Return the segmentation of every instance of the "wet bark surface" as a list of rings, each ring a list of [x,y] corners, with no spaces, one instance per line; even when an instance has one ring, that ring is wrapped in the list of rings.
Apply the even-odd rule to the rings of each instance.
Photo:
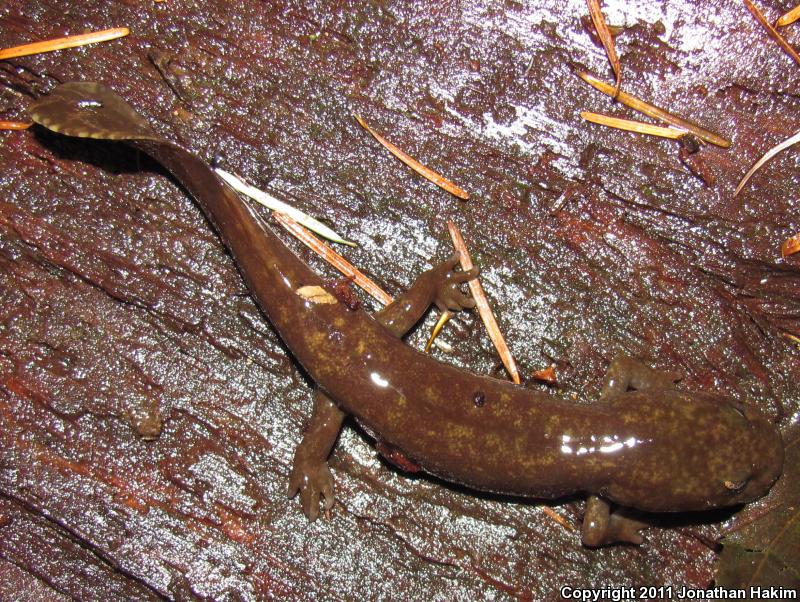
[[[797,66],[768,38],[740,3],[676,0],[609,4],[608,21],[625,27],[617,38],[625,89],[729,137],[732,148],[704,147],[684,164],[677,143],[618,132],[581,122],[580,109],[637,117],[579,81],[570,65],[577,63],[610,81],[606,56],[591,34],[584,1],[419,3],[396,2],[82,3],[11,0],[0,7],[0,47],[92,29],[129,25],[132,35],[107,44],[0,62],[0,118],[25,120],[25,106],[60,82],[89,79],[111,85],[168,138],[296,204],[360,245],[345,255],[395,295],[451,248],[444,227],[449,218],[460,225],[524,376],[554,362],[559,380],[552,393],[590,404],[611,358],[619,351],[685,375],[680,387],[718,391],[752,401],[786,427],[798,413],[799,351],[784,334],[800,335],[800,258],[779,258],[781,240],[799,231],[796,152],[788,151],[764,168],[735,200],[731,192],[754,159],[798,128]],[[540,503],[475,494],[429,478],[404,475],[381,461],[363,432],[345,428],[331,461],[339,491],[330,517],[310,525],[285,493],[292,454],[311,410],[310,384],[254,305],[231,260],[190,198],[152,162],[121,145],[68,139],[37,129],[0,134],[0,597],[16,599],[240,599],[285,598],[486,599],[555,597],[561,585],[706,585],[712,580],[716,541],[731,513],[663,518],[642,547],[582,548],[578,535],[547,516]],[[442,359],[478,372],[505,376],[476,317],[465,313],[452,322],[444,336],[454,349]],[[354,111],[414,156],[469,190],[473,199],[463,203],[414,174],[380,148],[353,120]],[[578,529],[583,501],[566,499],[551,508]],[[334,278],[329,268],[289,241],[319,271]],[[408,341],[421,347],[434,315]]]

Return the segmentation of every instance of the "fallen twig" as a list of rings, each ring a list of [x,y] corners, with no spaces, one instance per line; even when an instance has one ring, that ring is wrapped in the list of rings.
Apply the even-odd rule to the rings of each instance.
[[[409,155],[387,140],[370,127],[360,116],[354,114],[355,118],[361,126],[369,132],[373,137],[396,157],[415,171],[433,183],[461,199],[466,200],[469,198],[469,194],[452,182],[424,165]]]
[[[521,384],[520,375],[513,357],[504,339],[490,307],[485,293],[478,278],[470,280],[468,284],[480,316],[484,323],[490,338],[495,346],[502,361],[514,383]],[[460,262],[463,270],[471,270],[473,266],[470,256],[460,232],[454,222],[448,220],[448,227],[455,249],[460,255]]]
[[[129,28],[123,27],[65,37],[27,44],[0,50],[0,60],[15,58],[63,49],[81,46],[115,39],[129,35]]]

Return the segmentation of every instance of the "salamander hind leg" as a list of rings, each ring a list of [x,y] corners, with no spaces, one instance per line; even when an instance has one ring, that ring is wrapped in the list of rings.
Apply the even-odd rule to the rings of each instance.
[[[334,480],[327,463],[328,458],[338,436],[344,416],[343,412],[323,393],[315,390],[314,408],[311,422],[295,452],[288,488],[288,495],[290,499],[299,492],[304,513],[310,521],[316,520],[320,512],[320,506],[324,497],[324,510],[330,510],[334,503]]]
[[[676,381],[680,380],[681,376],[679,372],[657,370],[647,366],[638,360],[629,357],[619,353],[614,358],[609,366],[600,398],[604,399],[624,393],[630,388],[637,389],[660,388],[673,388]]]
[[[591,494],[587,499],[585,512],[581,535],[583,544],[589,547],[597,547],[621,542],[638,545],[642,543],[643,539],[640,531],[650,526],[646,523],[634,519],[624,515],[624,509],[618,509],[611,513],[609,503],[597,496]]]

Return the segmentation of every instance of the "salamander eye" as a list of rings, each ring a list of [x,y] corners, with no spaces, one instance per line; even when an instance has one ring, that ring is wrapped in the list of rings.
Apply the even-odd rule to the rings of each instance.
[[[726,480],[723,481],[723,486],[732,493],[737,493],[743,490],[749,479],[746,478],[740,481]]]

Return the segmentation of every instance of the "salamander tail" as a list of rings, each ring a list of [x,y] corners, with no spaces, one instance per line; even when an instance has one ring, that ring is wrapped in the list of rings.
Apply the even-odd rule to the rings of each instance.
[[[58,86],[49,95],[38,100],[30,106],[29,112],[34,122],[58,133],[71,136],[89,138],[115,140],[144,139],[158,139],[157,135],[143,118],[129,105],[109,88],[101,84],[92,82],[72,82]]]

